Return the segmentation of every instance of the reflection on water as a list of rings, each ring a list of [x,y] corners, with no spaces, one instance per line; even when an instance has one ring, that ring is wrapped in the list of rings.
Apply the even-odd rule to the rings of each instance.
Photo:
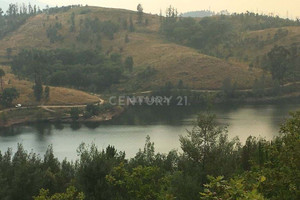
[[[197,113],[205,109],[199,107],[136,107],[129,110],[119,118],[107,123],[88,123],[84,124],[76,123],[68,124],[56,123],[52,124],[48,123],[39,123],[28,126],[16,126],[0,131],[0,151],[5,151],[9,148],[16,148],[18,143],[22,143],[26,150],[44,154],[48,146],[52,144],[56,155],[61,159],[67,158],[70,159],[76,159],[76,149],[81,142],[90,143],[94,143],[100,148],[105,148],[109,145],[114,145],[119,151],[125,151],[128,157],[134,156],[138,149],[143,147],[146,135],[150,135],[151,140],[155,142],[156,150],[160,152],[165,153],[173,149],[180,150],[179,135],[186,135],[186,129],[191,129]],[[288,115],[289,111],[300,109],[300,104],[285,105],[275,105],[255,105],[217,106],[212,110],[216,115],[220,125],[228,125],[229,136],[232,138],[238,136],[243,143],[248,136],[264,137],[269,140],[278,134],[279,126]]]

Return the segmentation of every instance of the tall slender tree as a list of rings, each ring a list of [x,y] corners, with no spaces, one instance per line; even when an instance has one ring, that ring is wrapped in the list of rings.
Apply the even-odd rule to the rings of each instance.
[[[143,20],[143,8],[141,4],[138,4],[137,9],[138,19],[138,23],[141,24],[142,24]]]
[[[40,101],[42,99],[43,93],[43,89],[42,82],[40,78],[37,78],[35,82],[34,89],[34,95],[37,101]]]
[[[3,91],[3,78],[5,75],[5,73],[3,69],[0,69],[0,75],[1,87],[2,93]]]
[[[130,32],[134,32],[135,31],[135,27],[134,26],[132,17],[130,17],[130,21],[129,30]]]
[[[133,63],[133,59],[132,56],[128,56],[126,59],[124,64],[126,69],[130,71],[132,71],[134,62]]]
[[[50,96],[50,88],[51,87],[47,86],[46,85],[44,93],[46,101],[47,100],[49,100]]]

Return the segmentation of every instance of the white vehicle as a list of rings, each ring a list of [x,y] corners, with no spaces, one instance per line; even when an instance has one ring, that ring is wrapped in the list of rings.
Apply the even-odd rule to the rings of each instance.
[[[18,104],[14,106],[16,107],[14,108],[19,108],[23,105],[20,104]]]

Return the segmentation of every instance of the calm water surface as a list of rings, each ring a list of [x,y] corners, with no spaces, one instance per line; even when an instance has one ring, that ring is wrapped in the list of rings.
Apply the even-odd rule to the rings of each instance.
[[[105,148],[109,145],[113,145],[120,151],[125,151],[128,157],[133,157],[139,148],[143,148],[146,136],[149,135],[155,144],[155,148],[157,152],[166,153],[173,149],[180,150],[179,135],[186,135],[186,129],[191,129],[198,113],[203,109],[199,108],[193,108],[189,107],[181,108],[157,108],[150,107],[146,108],[136,107],[129,110],[119,118],[111,122],[103,124],[55,124],[43,123],[27,126],[17,126],[0,132],[0,151],[6,151],[9,147],[15,151],[18,143],[22,143],[25,149],[29,151],[33,151],[43,156],[48,146],[52,144],[54,149],[55,155],[61,160],[66,157],[69,161],[77,158],[76,148],[83,142],[89,144],[94,143],[100,148]],[[268,105],[252,105],[230,106],[217,106],[212,110],[217,116],[218,123],[223,126],[228,125],[229,136],[232,138],[238,136],[243,143],[249,135],[271,139],[278,134],[279,126],[288,115],[289,111],[300,110],[300,103],[292,103],[294,104]]]

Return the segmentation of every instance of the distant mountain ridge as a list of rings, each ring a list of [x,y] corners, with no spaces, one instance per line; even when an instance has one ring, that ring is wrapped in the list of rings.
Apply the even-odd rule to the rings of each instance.
[[[182,14],[182,17],[196,17],[194,18],[208,17],[216,15],[230,15],[230,14],[227,10],[223,10],[219,12],[215,12],[210,10],[202,10],[198,11],[194,11],[188,12]]]
[[[202,10],[198,11],[192,11],[184,13],[183,14],[182,16],[185,17],[207,17],[215,15],[215,12],[208,10]]]

